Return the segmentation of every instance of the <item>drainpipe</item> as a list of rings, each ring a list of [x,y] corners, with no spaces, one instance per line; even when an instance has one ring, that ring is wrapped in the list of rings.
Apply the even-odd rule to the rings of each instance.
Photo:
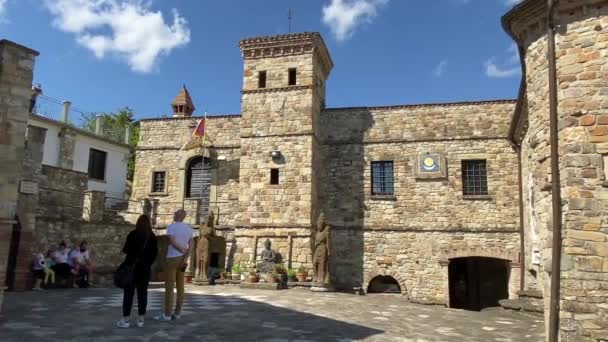
[[[551,280],[550,316],[549,321],[549,342],[558,342],[559,338],[560,291],[561,271],[562,227],[562,211],[561,204],[558,143],[558,96],[557,92],[555,27],[554,16],[556,7],[558,0],[548,0],[548,10],[547,28],[548,46],[549,88],[550,130],[552,197],[552,218],[553,222]]]
[[[519,207],[519,214],[520,236],[520,291],[524,291],[525,289],[526,264],[525,249],[525,241],[524,218],[524,211],[522,175],[522,165],[521,148],[516,145],[516,149],[518,161],[518,165]]]

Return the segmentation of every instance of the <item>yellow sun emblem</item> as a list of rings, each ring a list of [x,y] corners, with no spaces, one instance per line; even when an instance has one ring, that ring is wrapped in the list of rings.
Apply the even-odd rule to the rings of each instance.
[[[427,167],[432,167],[435,163],[434,159],[429,157],[428,157],[424,159],[424,165]]]

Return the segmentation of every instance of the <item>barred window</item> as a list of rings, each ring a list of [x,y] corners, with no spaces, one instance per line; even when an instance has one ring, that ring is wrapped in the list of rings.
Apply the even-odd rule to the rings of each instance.
[[[462,160],[462,167],[463,193],[465,195],[488,195],[487,174],[486,160]]]
[[[377,196],[385,196],[394,195],[394,189],[393,166],[393,161],[378,161],[371,163],[372,175],[372,195]]]
[[[165,191],[165,180],[166,174],[163,170],[163,172],[154,172],[153,175],[153,181],[152,192],[156,193]]]

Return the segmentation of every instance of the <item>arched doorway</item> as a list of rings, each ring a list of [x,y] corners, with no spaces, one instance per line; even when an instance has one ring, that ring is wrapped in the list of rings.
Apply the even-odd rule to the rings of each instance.
[[[510,261],[495,258],[483,257],[465,257],[459,258],[449,259],[449,279],[450,307],[455,308],[475,311],[479,311],[485,308],[499,306],[498,300],[509,298],[508,284],[509,280],[510,265]]]
[[[187,164],[186,177],[186,190],[185,192],[186,198],[193,199],[200,199],[199,212],[200,217],[206,217],[209,210],[209,206],[212,172],[212,165],[210,159],[200,156],[191,159]]]
[[[395,279],[390,276],[377,276],[371,280],[368,286],[367,293],[371,294],[378,293],[401,294],[401,289],[399,283]]]

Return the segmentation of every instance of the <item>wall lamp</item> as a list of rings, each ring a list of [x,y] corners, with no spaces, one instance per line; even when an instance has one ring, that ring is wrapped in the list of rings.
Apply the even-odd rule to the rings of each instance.
[[[271,153],[272,160],[273,159],[277,159],[281,158],[281,151],[277,150],[273,150]]]

